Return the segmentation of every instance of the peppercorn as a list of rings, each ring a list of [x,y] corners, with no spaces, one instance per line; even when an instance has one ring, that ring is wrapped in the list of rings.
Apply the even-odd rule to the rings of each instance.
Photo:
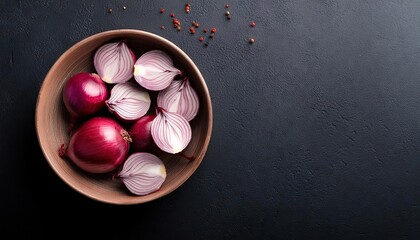
[[[214,27],[212,27],[211,32],[212,33],[216,33],[217,29]]]
[[[207,33],[208,29],[207,31],[207,28],[204,28],[203,31],[205,33]]]
[[[231,5],[227,4],[226,3],[225,8],[229,8],[230,6]]]
[[[108,13],[112,13],[113,9],[112,11],[112,8],[109,8],[108,11]]]
[[[165,11],[164,7],[163,9],[162,7],[160,10],[160,13],[164,13]]]
[[[126,6],[123,6],[122,9],[125,10],[127,9]]]
[[[195,32],[195,31],[194,27],[190,27],[189,29],[191,34],[194,34]]]
[[[177,26],[177,30],[180,31],[181,30],[181,26]]]
[[[250,24],[251,27],[254,27],[256,25],[254,21],[253,20]]]
[[[255,40],[253,39],[255,38],[250,38],[249,41],[249,43],[253,44]]]
[[[227,10],[225,13],[226,16],[229,16],[230,14],[229,10],[228,12]]]
[[[172,13],[171,12],[170,17],[174,18],[172,17],[175,17],[175,15],[176,14]]]
[[[204,39],[204,37],[202,36],[200,36],[199,40],[201,43]]]
[[[163,26],[162,24],[161,29],[164,30],[165,28],[164,24]]]

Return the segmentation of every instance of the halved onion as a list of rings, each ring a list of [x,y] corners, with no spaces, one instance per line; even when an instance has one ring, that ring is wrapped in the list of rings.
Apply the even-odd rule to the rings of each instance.
[[[127,81],[133,77],[133,70],[135,59],[135,57],[133,53],[128,47],[124,41],[117,42],[107,43],[98,48],[94,56],[94,66],[98,74],[104,82],[112,84],[117,83],[122,83]]]
[[[198,112],[199,108],[199,99],[197,94],[190,84],[189,78],[185,77],[184,79],[180,80],[176,80],[172,81],[170,85],[166,88],[158,93],[157,100],[157,106],[165,109],[170,112],[175,112],[185,117],[187,121],[191,121],[195,117]]]
[[[160,189],[166,178],[166,169],[164,163],[155,155],[150,153],[144,152],[137,152],[131,154],[124,163],[121,170],[117,175],[121,180],[130,192],[136,195],[146,195],[156,191]]]
[[[162,90],[169,86],[171,82],[176,76],[181,74],[181,71],[175,67],[174,68],[173,62],[169,55],[164,52],[160,50],[152,50],[145,53],[138,58],[134,65],[134,78],[140,85],[149,90],[156,91]]]
[[[129,82],[119,83],[112,87],[110,97],[105,103],[110,111],[115,114],[121,119],[129,121],[137,120],[146,114],[150,107],[151,101],[149,93],[139,85],[135,83]]]
[[[161,150],[169,153],[174,154],[178,153],[185,149],[189,143],[192,137],[192,130],[190,125],[188,121],[181,115],[177,113],[171,112],[159,107],[157,109],[157,115],[152,123],[151,130],[151,134],[153,139],[155,143]]]

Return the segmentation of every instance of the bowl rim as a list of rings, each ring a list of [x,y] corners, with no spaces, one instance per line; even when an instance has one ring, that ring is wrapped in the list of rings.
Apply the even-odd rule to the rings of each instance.
[[[115,29],[99,32],[86,37],[75,43],[62,53],[55,61],[46,74],[41,83],[37,98],[35,110],[35,125],[38,142],[44,157],[57,176],[73,189],[89,198],[100,202],[119,205],[129,205],[146,203],[163,197],[169,194],[177,189],[193,175],[201,164],[210,142],[213,126],[213,110],[211,98],[206,82],[201,72],[191,58],[178,46],[169,40],[154,33],[142,30],[136,29],[122,28],[124,29]],[[205,93],[203,97],[208,106],[208,115],[207,122],[208,126],[202,149],[200,149],[200,154],[196,157],[194,165],[180,181],[176,181],[175,184],[166,191],[144,199],[144,200],[132,202],[115,201],[101,198],[92,193],[83,189],[78,188],[56,168],[46,154],[48,152],[44,143],[40,136],[41,129],[40,126],[40,120],[39,106],[42,99],[46,87],[45,80],[50,79],[52,74],[56,69],[61,61],[81,46],[98,38],[105,37],[117,37],[122,34],[127,34],[140,35],[157,40],[163,43],[173,50],[184,59],[185,59],[188,63],[199,76],[197,80],[200,82]],[[134,196],[139,197],[140,200],[142,196]]]

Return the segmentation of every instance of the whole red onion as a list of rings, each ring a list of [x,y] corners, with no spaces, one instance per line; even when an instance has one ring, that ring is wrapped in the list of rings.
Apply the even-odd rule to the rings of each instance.
[[[90,115],[96,113],[100,110],[105,106],[105,102],[109,95],[109,91],[106,85],[98,75],[94,73],[84,72],[80,72],[70,77],[66,82],[63,88],[63,97],[64,103],[67,109],[72,117],[82,117]]]
[[[113,118],[97,116],[89,119],[78,128],[71,137],[68,147],[59,153],[63,156],[67,156],[73,161],[75,165],[88,172],[95,173],[105,173],[115,170],[125,160],[128,155],[131,139],[129,133],[117,122]]]
[[[157,150],[157,146],[155,144],[151,134],[151,127],[152,123],[156,116],[155,114],[149,114],[143,116],[132,124],[129,130],[129,133],[132,139],[131,149],[135,152],[146,151],[153,151]]]

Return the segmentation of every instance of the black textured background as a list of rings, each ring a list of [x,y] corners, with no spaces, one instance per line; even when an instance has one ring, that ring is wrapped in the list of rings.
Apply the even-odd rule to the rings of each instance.
[[[185,1],[94,1],[0,0],[0,148],[0,226],[1,234],[11,233],[26,239],[58,236],[121,239],[420,239],[420,174],[420,0],[361,0],[347,1],[323,0],[207,1],[191,0],[191,14],[184,13]],[[175,43],[195,61],[206,80],[213,101],[214,121],[212,140],[202,164],[190,179],[176,191],[159,200],[136,206],[116,206],[96,202],[74,191],[56,176],[45,160],[37,142],[34,118],[37,95],[43,79],[57,58],[68,48],[84,38],[101,31],[120,28],[140,29],[160,35]],[[197,20],[204,27],[216,26],[219,31],[206,49],[197,39],[199,34],[188,34],[188,21]],[[183,24],[182,32],[172,29],[169,15],[173,10]],[[224,5],[230,3],[231,20],[226,21]],[[161,6],[167,10],[163,15],[158,12]],[[254,28],[249,27],[250,20],[257,22]],[[255,43],[251,45],[246,40],[255,37]]]

